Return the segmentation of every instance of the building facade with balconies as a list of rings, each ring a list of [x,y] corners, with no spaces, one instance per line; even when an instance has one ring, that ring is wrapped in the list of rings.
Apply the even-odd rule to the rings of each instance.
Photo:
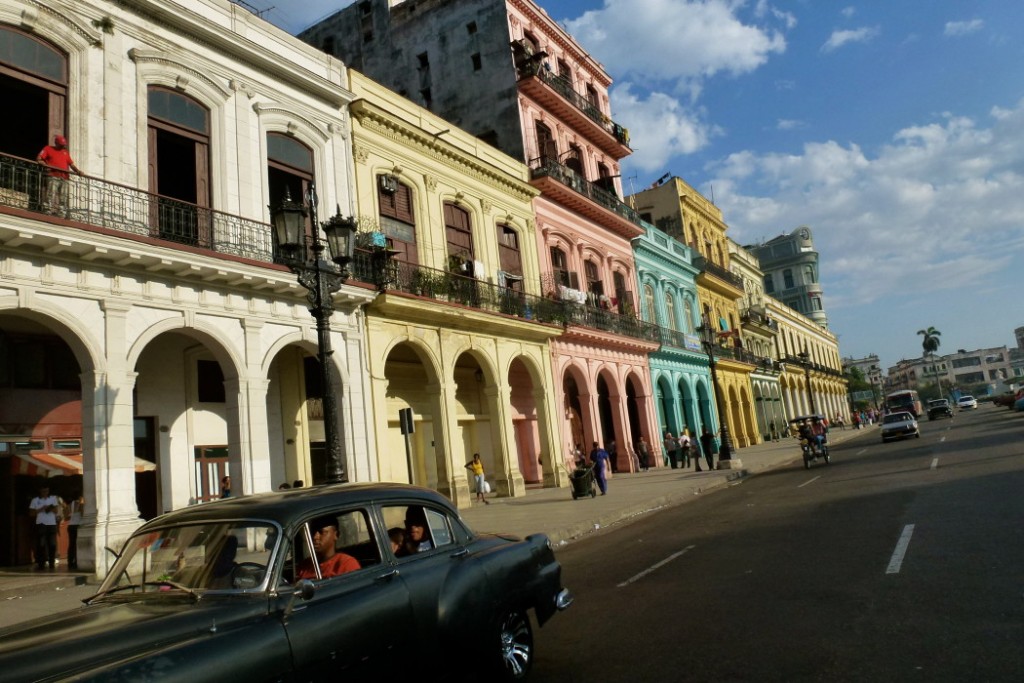
[[[473,502],[464,465],[478,452],[499,495],[523,495],[526,484],[566,485],[561,455],[557,401],[549,387],[552,372],[549,340],[562,334],[565,309],[541,297],[532,202],[538,191],[530,185],[528,167],[354,70],[350,70],[356,191],[362,229],[354,277],[375,283],[380,294],[366,310],[369,361],[374,409],[373,424],[378,436],[377,479],[404,481],[437,489],[462,506]],[[415,426],[408,455],[399,411],[411,409]]]
[[[751,376],[757,366],[754,360],[744,349],[740,313],[740,302],[744,293],[744,280],[730,269],[730,255],[727,231],[720,209],[680,178],[674,176],[665,182],[632,195],[629,199],[643,218],[690,247],[694,253],[694,265],[698,270],[696,281],[699,306],[698,319],[713,327],[718,341],[715,348],[719,386],[716,390],[721,391],[734,447],[742,448],[759,442],[759,431],[755,418]]]
[[[776,322],[775,356],[782,370],[779,380],[784,409],[788,419],[813,413],[822,414],[833,420],[839,415],[849,424],[848,382],[845,377],[837,339],[831,332],[771,296],[765,296],[766,315]]]
[[[306,41],[342,58],[358,70],[531,167],[531,184],[541,192],[533,201],[542,295],[567,311],[563,334],[551,340],[553,381],[561,415],[563,457],[570,464],[574,445],[589,449],[591,442],[628,444],[657,432],[647,355],[659,347],[657,330],[637,316],[632,239],[645,234],[638,215],[621,200],[618,160],[630,153],[627,131],[610,119],[607,89],[612,81],[601,66],[534,2],[526,0],[403,0],[369,0],[347,7],[299,35]]]
[[[732,271],[743,280],[744,292],[739,303],[743,350],[756,365],[750,376],[755,418],[759,439],[766,441],[771,440],[773,431],[777,436],[783,434],[786,420],[782,403],[780,382],[781,368],[774,355],[775,337],[778,332],[778,323],[767,314],[763,289],[763,273],[755,256],[731,239],[729,243]]]
[[[0,145],[0,480],[4,508],[0,565],[27,563],[31,545],[21,524],[38,477],[49,476],[51,490],[66,498],[82,490],[87,505],[79,537],[79,565],[103,573],[110,558],[103,547],[115,547],[142,522],[162,512],[221,496],[220,476],[231,474],[233,495],[272,490],[284,481],[318,482],[326,458],[316,356],[317,335],[303,287],[277,257],[267,210],[287,193],[297,200],[315,183],[323,205],[352,213],[347,76],[343,65],[226,0],[137,0],[130,2],[8,0],[0,5],[1,91],[7,113]],[[338,406],[349,480],[368,480],[376,468],[367,454],[375,452],[361,308],[375,295],[373,288],[349,283],[334,297],[332,373],[344,396]],[[58,184],[34,159],[55,134],[67,136],[73,158],[83,173]]]
[[[823,295],[819,275],[819,256],[814,248],[812,231],[806,226],[801,226],[789,233],[781,235],[762,244],[750,245],[745,247],[757,257],[764,274],[764,292],[825,328],[829,325],[823,301]]]
[[[650,355],[651,374],[661,439],[655,439],[648,445],[652,454],[663,450],[661,442],[667,431],[677,438],[686,429],[691,436],[700,436],[705,425],[712,429],[718,420],[709,370],[709,359],[701,344],[698,328],[701,323],[696,278],[699,272],[693,263],[693,253],[690,248],[650,224],[646,224],[646,234],[633,242],[638,273],[640,311],[642,319],[658,326],[662,346]]]

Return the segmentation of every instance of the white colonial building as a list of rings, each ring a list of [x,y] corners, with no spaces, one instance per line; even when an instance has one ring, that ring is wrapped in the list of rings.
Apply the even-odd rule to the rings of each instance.
[[[79,537],[80,566],[103,572],[109,560],[103,547],[115,547],[144,520],[169,510],[220,496],[220,476],[231,474],[233,495],[272,490],[285,480],[317,481],[325,459],[315,325],[296,277],[275,256],[267,209],[286,195],[300,200],[315,183],[321,203],[320,222],[336,211],[354,215],[347,76],[343,63],[293,38],[227,0],[4,0],[0,5],[0,84],[6,123],[0,137],[0,485],[3,491],[0,566],[29,562],[31,521],[24,512],[42,476],[66,499],[80,488],[86,500],[86,518]],[[349,283],[336,295],[331,332],[333,381],[343,389],[338,409],[348,479],[376,479],[375,437],[366,418],[370,408],[362,307],[374,295],[372,288]],[[84,176],[72,176],[64,199],[51,206],[46,195],[52,181],[33,160],[57,134],[67,136],[72,157]]]

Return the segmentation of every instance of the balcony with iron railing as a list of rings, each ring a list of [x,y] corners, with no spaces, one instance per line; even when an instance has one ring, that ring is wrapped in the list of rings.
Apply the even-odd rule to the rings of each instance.
[[[570,168],[549,157],[540,157],[530,161],[531,181],[547,196],[624,237],[630,240],[647,233],[638,212],[624,202],[614,193],[602,188],[591,182]]]
[[[603,151],[617,160],[630,154],[628,130],[602,113],[598,107],[586,97],[575,91],[568,80],[552,72],[539,60],[532,59],[522,61],[518,67],[519,86],[522,91],[575,129],[582,132]]]
[[[702,273],[714,276],[718,280],[736,289],[741,295],[745,290],[745,286],[742,278],[719,264],[712,261],[702,255],[695,255],[694,260],[694,265],[700,269]]]
[[[59,197],[47,197],[49,179],[46,169],[38,163],[0,153],[0,205],[56,218],[173,246],[183,246],[264,263],[273,263],[276,256],[269,224],[88,176],[71,175]]]
[[[774,332],[778,332],[778,323],[763,312],[753,307],[741,312],[740,319],[743,324],[755,326],[768,331]]]
[[[390,258],[385,250],[357,249],[350,268],[353,279],[374,284],[381,292],[407,294],[443,303],[565,327],[583,326],[647,341],[658,341],[655,327],[643,322],[634,316],[621,314],[595,306],[561,299],[556,296],[537,296],[453,272],[431,268]]]

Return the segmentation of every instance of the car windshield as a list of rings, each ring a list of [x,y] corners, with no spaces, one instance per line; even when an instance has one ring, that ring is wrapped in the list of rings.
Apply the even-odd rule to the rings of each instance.
[[[902,413],[895,413],[888,415],[884,416],[884,423],[889,424],[902,422],[911,420],[912,416],[908,413],[900,412]]]
[[[101,586],[98,595],[123,591],[140,592],[239,590],[258,588],[262,585],[270,559],[280,536],[276,526],[265,522],[237,521],[219,521],[166,527],[132,536]]]
[[[967,402],[972,401],[974,400],[973,396],[964,396],[959,400],[962,402]]]

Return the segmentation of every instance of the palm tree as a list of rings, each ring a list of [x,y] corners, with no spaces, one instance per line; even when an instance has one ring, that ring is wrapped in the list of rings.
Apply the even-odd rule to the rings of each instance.
[[[939,339],[941,332],[933,327],[929,326],[926,330],[920,330],[916,333],[923,336],[922,346],[925,356],[930,356],[933,366],[934,373],[934,359],[935,353],[938,349],[941,343]],[[941,398],[941,388],[939,395]]]

